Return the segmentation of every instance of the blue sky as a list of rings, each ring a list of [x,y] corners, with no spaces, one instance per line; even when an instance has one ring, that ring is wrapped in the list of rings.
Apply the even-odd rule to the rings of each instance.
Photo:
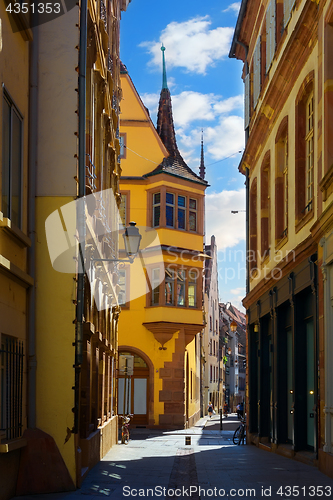
[[[240,3],[217,0],[206,2],[195,0],[168,0],[164,2],[154,2],[150,0],[132,0],[126,12],[122,12],[121,31],[121,57],[144,103],[149,109],[153,121],[156,126],[156,114],[162,83],[162,65],[161,42],[167,47],[165,52],[168,84],[172,98],[174,120],[178,147],[184,159],[194,171],[199,172],[201,128],[204,132],[206,178],[210,185],[206,192],[206,243],[210,242],[211,234],[215,235],[218,245],[219,293],[221,301],[230,301],[237,306],[241,306],[241,300],[245,293],[245,213],[231,214],[231,210],[245,210],[245,178],[237,170],[244,146],[242,62],[228,57]]]

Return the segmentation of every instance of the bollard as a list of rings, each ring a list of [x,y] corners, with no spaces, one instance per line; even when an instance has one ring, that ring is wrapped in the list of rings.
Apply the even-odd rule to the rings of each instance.
[[[223,429],[222,418],[222,408],[220,408],[220,431],[224,430]]]
[[[191,445],[191,436],[185,436],[185,445]]]

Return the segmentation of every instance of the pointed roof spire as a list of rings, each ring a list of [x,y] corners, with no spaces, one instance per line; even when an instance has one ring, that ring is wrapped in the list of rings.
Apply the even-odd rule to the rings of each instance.
[[[159,103],[157,123],[157,131],[165,146],[168,150],[171,156],[180,156],[177,145],[176,140],[174,128],[172,109],[171,98],[170,92],[167,86],[166,74],[165,61],[165,48],[162,44],[161,48],[163,60],[163,80]]]
[[[202,128],[201,146],[201,156],[199,174],[201,179],[205,179],[205,172],[204,157],[204,153],[203,136],[203,130]]]
[[[162,45],[161,49],[163,56],[163,82],[160,96],[157,120],[157,132],[169,153],[169,156],[163,160],[161,164],[146,176],[154,175],[165,172],[175,176],[184,178],[202,184],[207,185],[207,182],[191,170],[184,161],[179,151],[177,146],[173,119],[171,97],[167,84],[164,52],[166,48]]]
[[[165,48],[162,42],[161,52],[162,50],[163,68],[163,74],[162,89],[168,89],[167,82],[166,70],[165,59],[165,55],[164,53],[166,49]]]

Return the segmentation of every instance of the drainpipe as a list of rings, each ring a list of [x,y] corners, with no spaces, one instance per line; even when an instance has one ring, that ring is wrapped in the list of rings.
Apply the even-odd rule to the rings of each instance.
[[[84,310],[85,260],[85,241],[86,237],[85,218],[85,202],[77,202],[77,229],[79,245],[77,285],[76,324],[75,333],[75,384],[74,389],[75,393],[74,416],[74,426],[72,432],[77,435],[79,429],[79,403],[80,381],[80,375],[83,356],[83,320]],[[79,81],[78,85],[79,91],[79,137],[78,181],[78,198],[85,198],[85,174],[86,152],[86,132],[85,128],[86,112],[86,74],[87,44],[87,0],[81,0],[80,5],[80,28],[79,51]]]
[[[35,316],[36,287],[35,258],[35,210],[36,188],[37,155],[38,101],[38,61],[39,39],[39,27],[32,28],[33,34],[33,39],[30,43],[30,71],[29,78],[30,82],[29,97],[29,142],[28,163],[29,167],[28,176],[28,235],[31,241],[31,246],[28,250],[28,271],[34,282],[28,291],[28,396],[27,423],[30,429],[36,428],[36,370],[35,325],[36,321]]]

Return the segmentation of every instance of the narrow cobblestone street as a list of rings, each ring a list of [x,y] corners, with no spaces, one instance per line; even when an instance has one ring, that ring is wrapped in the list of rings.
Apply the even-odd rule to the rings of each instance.
[[[238,499],[246,497],[258,499],[268,497],[276,499],[332,497],[333,480],[321,473],[315,467],[259,449],[254,446],[235,446],[232,441],[233,433],[238,424],[235,415],[223,420],[223,431],[220,431],[219,415],[214,415],[212,419],[205,417],[190,429],[177,431],[154,431],[147,429],[132,429],[130,444],[114,446],[100,463],[96,465],[85,480],[81,489],[70,493],[16,497],[15,500],[97,500],[104,498],[120,499],[125,498],[191,498],[195,500],[207,498],[221,498],[225,497]],[[185,437],[191,437],[191,445],[185,445]]]

